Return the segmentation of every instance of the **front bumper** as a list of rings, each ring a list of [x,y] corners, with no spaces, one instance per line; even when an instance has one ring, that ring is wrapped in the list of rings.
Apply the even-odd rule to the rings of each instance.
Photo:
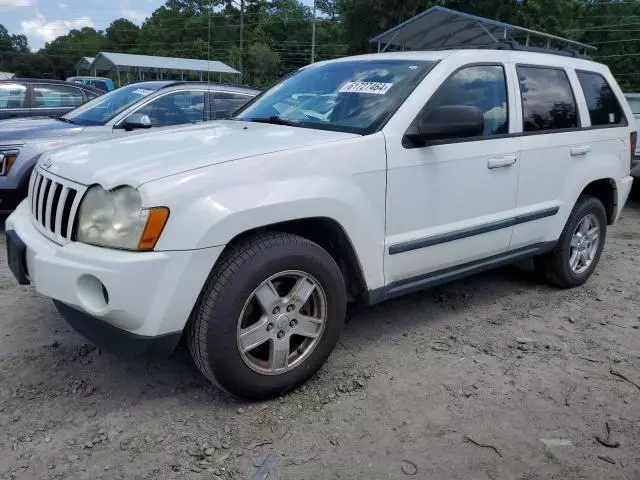
[[[61,246],[44,237],[33,225],[26,202],[22,202],[6,222],[6,230],[17,236],[26,248],[24,263],[28,279],[38,293],[53,299],[63,315],[78,331],[103,348],[113,350],[109,345],[115,342],[105,341],[120,330],[119,342],[131,339],[130,348],[134,349],[133,344],[173,342],[182,332],[204,283],[223,248],[219,247],[189,251],[131,252],[107,249],[76,243]],[[159,340],[167,335],[172,340]],[[140,348],[146,352],[149,346]]]

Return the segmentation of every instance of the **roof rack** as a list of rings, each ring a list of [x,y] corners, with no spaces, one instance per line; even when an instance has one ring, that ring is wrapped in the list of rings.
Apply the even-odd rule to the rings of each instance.
[[[436,6],[370,39],[370,43],[377,44],[379,53],[391,48],[397,50],[432,50],[474,48],[487,48],[531,51],[577,57],[587,57],[589,52],[596,52],[596,47],[568,39],[461,12],[443,7]]]

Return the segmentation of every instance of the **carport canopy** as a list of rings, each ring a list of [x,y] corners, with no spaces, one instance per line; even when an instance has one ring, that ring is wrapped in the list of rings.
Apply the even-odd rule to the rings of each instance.
[[[95,58],[91,66],[91,71],[113,71],[124,72],[133,71],[137,72],[174,73],[187,73],[191,72],[200,73],[206,72],[230,74],[240,74],[240,72],[227,65],[222,62],[213,60],[206,60],[142,55],[106,52],[100,52]]]
[[[463,48],[480,48],[503,44],[508,44],[526,48],[542,48],[548,50],[567,51],[582,55],[595,51],[595,47],[572,40],[465,13],[439,6],[435,6],[420,14],[370,39],[371,43],[377,44],[379,52],[391,47],[397,50],[425,50]]]
[[[94,60],[94,57],[82,57],[78,62],[76,65],[76,69],[78,72],[81,71],[85,70],[87,71],[91,70],[91,66]]]

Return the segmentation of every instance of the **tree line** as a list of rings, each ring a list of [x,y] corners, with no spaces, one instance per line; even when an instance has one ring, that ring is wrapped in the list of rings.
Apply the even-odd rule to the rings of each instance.
[[[48,43],[37,52],[31,52],[25,35],[11,34],[0,24],[0,71],[10,71],[22,76],[62,78],[75,74],[77,61],[84,56],[93,56],[102,51],[220,60],[244,72],[244,82],[263,86],[311,61],[313,8],[296,0],[245,0],[243,19],[239,7],[240,0],[169,0],[156,10],[139,26],[124,18],[116,18],[104,31],[87,27],[72,31]],[[640,2],[616,0],[317,0],[315,61],[374,51],[369,38],[435,5],[439,5],[594,45],[599,49],[593,56],[610,67],[626,90],[640,90],[640,68],[636,65],[640,58]],[[239,43],[241,27],[244,41],[242,50]]]

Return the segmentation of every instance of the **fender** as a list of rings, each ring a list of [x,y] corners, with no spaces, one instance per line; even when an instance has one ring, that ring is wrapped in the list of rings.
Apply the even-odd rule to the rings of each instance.
[[[286,221],[317,217],[324,217],[336,221],[343,229],[352,243],[362,269],[367,288],[378,288],[384,284],[383,267],[386,179],[386,157],[383,134],[376,134],[313,147],[273,153],[220,164],[147,183],[140,187],[144,206],[167,206],[170,210],[170,219],[157,246],[156,250],[193,250],[226,245],[243,232]]]

